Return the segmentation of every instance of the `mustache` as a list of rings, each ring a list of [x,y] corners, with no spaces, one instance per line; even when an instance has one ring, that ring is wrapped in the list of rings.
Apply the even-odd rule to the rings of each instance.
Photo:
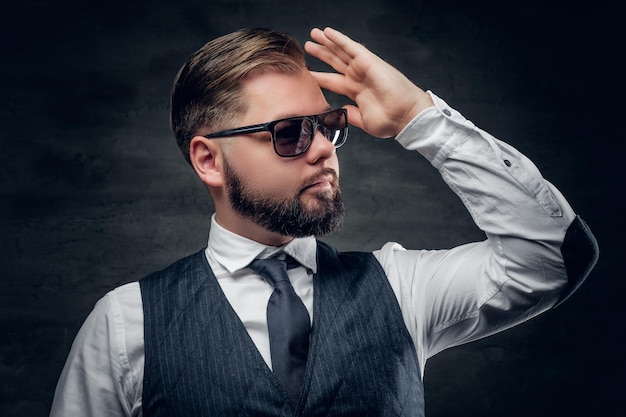
[[[338,176],[335,170],[331,168],[324,168],[305,179],[301,188],[300,189],[300,193],[309,187],[319,182],[327,177],[330,177],[332,186],[333,185],[334,188],[338,188]]]

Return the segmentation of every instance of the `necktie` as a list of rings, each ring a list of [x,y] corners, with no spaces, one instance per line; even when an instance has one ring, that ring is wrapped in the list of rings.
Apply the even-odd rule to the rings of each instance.
[[[276,258],[257,259],[248,266],[264,278],[275,287],[270,297],[267,309],[267,317],[270,342],[270,349],[273,373],[292,397],[297,403],[301,392],[309,345],[310,323],[310,317],[302,301],[295,292],[287,275],[287,262]]]

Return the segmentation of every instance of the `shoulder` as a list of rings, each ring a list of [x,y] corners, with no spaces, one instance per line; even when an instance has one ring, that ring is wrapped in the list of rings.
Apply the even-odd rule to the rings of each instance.
[[[108,306],[107,314],[114,319],[116,324],[130,333],[135,334],[143,331],[142,301],[139,282],[135,281],[121,286],[114,289],[105,295],[104,299]]]
[[[203,249],[182,258],[162,269],[152,273],[139,280],[140,285],[148,281],[155,280],[175,274],[178,274],[187,272],[194,268],[197,268],[199,264],[201,265],[208,264],[205,255],[205,247]]]

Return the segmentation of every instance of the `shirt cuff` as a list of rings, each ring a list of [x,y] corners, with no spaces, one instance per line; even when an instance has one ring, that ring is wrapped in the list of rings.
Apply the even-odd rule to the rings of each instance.
[[[449,155],[468,138],[469,132],[476,128],[474,124],[457,111],[452,108],[443,100],[430,91],[426,91],[432,98],[435,105],[420,112],[395,138],[405,149],[417,151],[427,159],[438,170]]]

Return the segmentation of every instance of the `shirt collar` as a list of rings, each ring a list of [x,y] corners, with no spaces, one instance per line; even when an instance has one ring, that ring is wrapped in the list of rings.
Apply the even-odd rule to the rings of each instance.
[[[317,263],[316,259],[317,247],[315,237],[296,238],[284,245],[279,247],[265,245],[234,233],[227,230],[218,224],[214,214],[211,219],[211,228],[209,233],[208,248],[210,255],[223,267],[231,273],[248,266],[250,262],[257,258],[264,258],[272,256],[282,251],[294,258],[302,265],[307,268],[313,273],[317,273]]]

